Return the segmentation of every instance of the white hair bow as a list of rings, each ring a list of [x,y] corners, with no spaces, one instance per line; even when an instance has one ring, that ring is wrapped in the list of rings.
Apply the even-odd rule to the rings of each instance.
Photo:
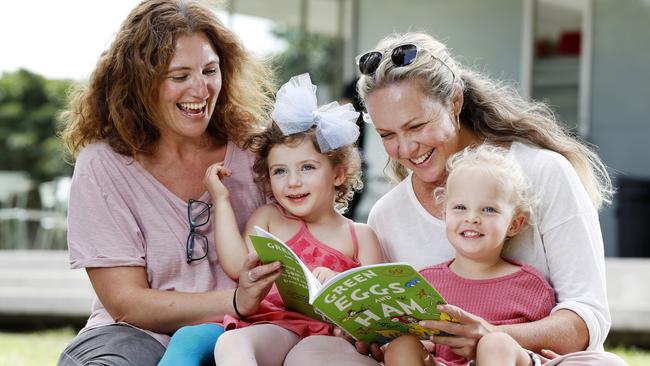
[[[309,74],[305,73],[293,77],[281,87],[276,96],[275,106],[271,116],[285,136],[306,131],[316,125],[316,136],[321,152],[332,150],[355,142],[359,136],[359,128],[356,124],[359,113],[355,111],[351,104],[340,105],[335,101],[319,108],[317,107],[316,86],[312,84]]]

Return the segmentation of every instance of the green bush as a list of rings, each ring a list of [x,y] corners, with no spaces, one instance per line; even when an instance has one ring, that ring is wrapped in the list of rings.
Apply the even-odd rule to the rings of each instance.
[[[0,139],[0,170],[8,170],[27,171],[36,183],[49,180],[57,176],[71,174],[72,168],[65,160],[61,145],[56,136],[57,120],[58,113],[65,107],[67,90],[72,86],[72,82],[68,80],[50,80],[26,70],[22,69],[11,73],[3,73],[0,79]]]

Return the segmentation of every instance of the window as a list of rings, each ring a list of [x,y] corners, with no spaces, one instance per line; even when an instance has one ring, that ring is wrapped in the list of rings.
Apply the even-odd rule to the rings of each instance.
[[[591,54],[591,0],[525,0],[524,39],[528,44],[524,43],[524,68],[522,84],[525,93],[535,99],[548,103],[561,120],[574,132],[585,138],[589,136],[589,105]]]

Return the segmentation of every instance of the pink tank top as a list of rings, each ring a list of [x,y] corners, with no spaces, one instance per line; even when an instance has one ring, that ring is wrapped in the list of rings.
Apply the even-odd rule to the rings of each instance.
[[[359,266],[358,255],[359,246],[353,221],[348,219],[348,225],[353,245],[353,254],[352,259],[341,252],[319,241],[309,230],[305,222],[297,218],[286,213],[282,207],[276,204],[276,206],[282,215],[293,220],[299,221],[301,226],[298,232],[291,238],[286,243],[301,259],[309,269],[313,271],[317,267],[326,267],[338,272]]]
[[[242,320],[228,315],[224,317],[224,326],[227,330],[255,324],[268,323],[275,324],[293,332],[302,337],[313,335],[332,335],[333,325],[312,319],[304,315],[290,311],[285,309],[281,298],[275,285],[273,285],[272,289],[262,302],[257,313]],[[347,220],[354,248],[352,259],[341,252],[321,242],[312,235],[304,221],[287,214],[281,206],[276,205],[281,214],[290,219],[300,221],[301,227],[293,237],[285,242],[301,259],[310,270],[320,266],[326,267],[338,272],[359,266],[358,257],[358,241],[353,221]]]

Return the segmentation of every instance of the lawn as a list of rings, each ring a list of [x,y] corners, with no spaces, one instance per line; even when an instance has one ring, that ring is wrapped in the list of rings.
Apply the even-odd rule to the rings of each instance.
[[[41,366],[56,365],[59,355],[62,350],[76,334],[72,328],[64,328],[57,330],[50,330],[27,333],[10,333],[0,332],[0,366]],[[628,362],[630,366],[645,366],[650,365],[650,351],[628,348],[617,347],[608,350],[620,356]]]
[[[0,366],[43,366],[56,365],[60,353],[75,335],[75,331],[71,328],[63,328],[65,329],[39,331],[30,333],[10,333],[0,332]]]

